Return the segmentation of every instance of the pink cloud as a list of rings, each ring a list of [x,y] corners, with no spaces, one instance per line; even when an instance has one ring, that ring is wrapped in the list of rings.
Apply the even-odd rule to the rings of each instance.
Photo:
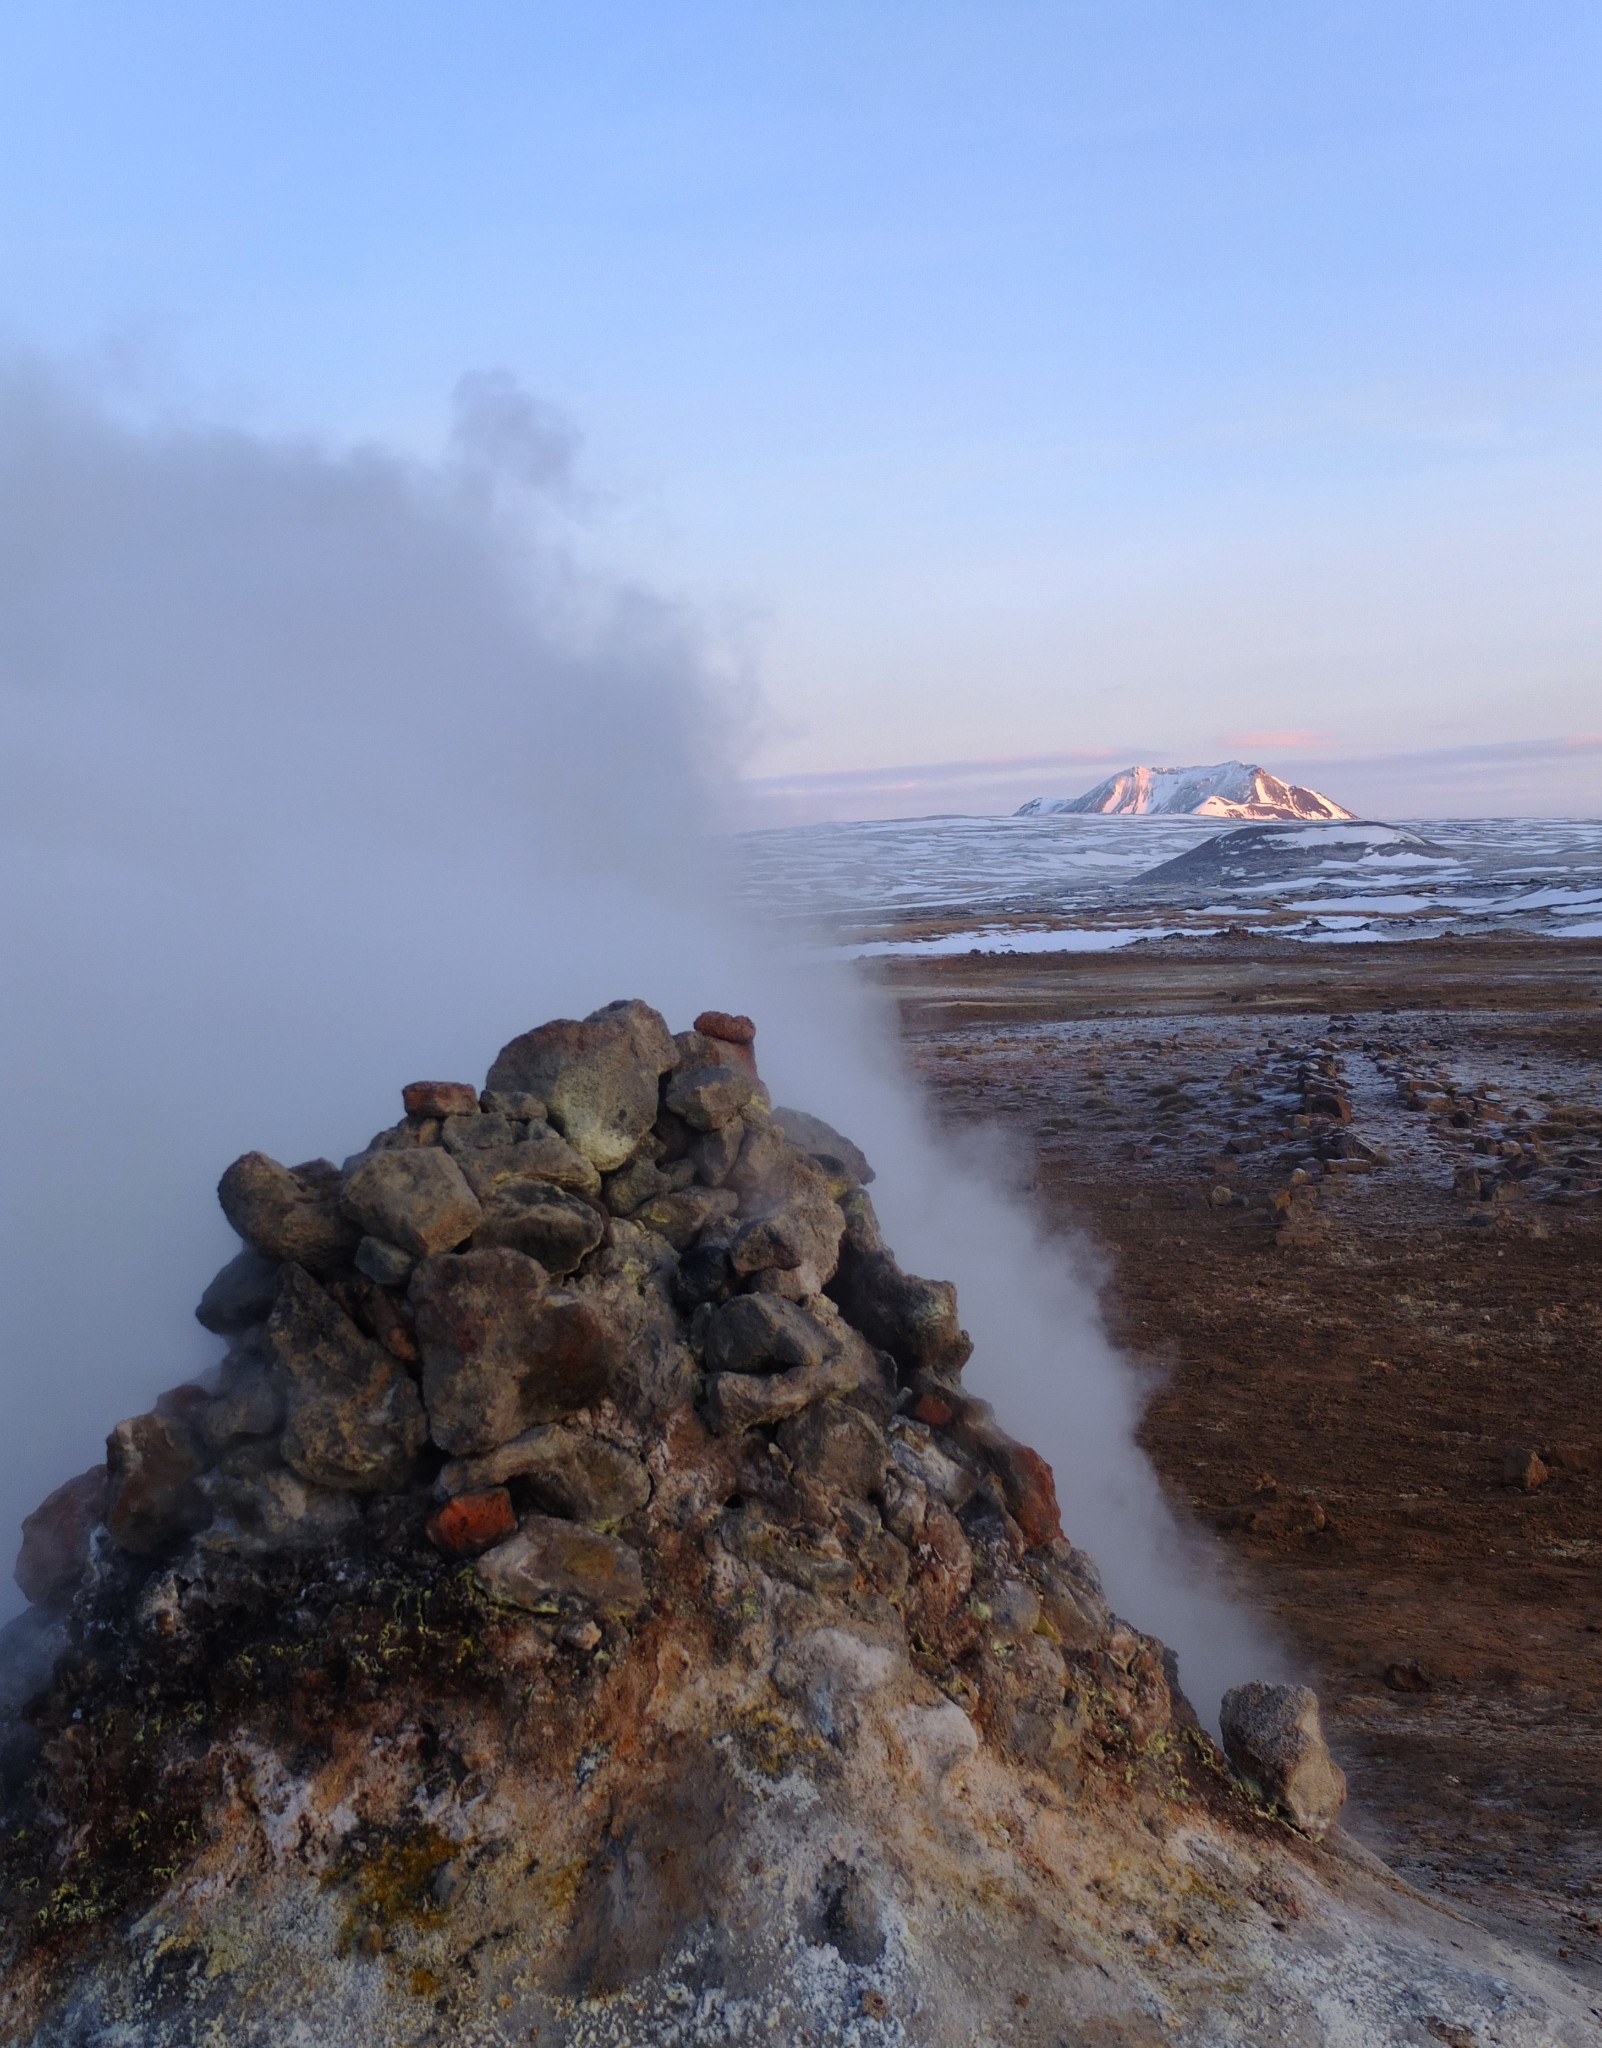
[[[1330,737],[1327,733],[1309,729],[1275,729],[1232,733],[1226,736],[1226,743],[1231,746],[1259,749],[1320,747],[1329,743]]]

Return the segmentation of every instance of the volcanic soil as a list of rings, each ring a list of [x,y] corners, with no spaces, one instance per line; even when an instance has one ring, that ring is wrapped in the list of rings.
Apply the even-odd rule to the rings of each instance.
[[[899,1000],[908,1044],[943,1117],[1012,1127],[1048,1222],[1099,1247],[1108,1327],[1151,1380],[1142,1438],[1176,1506],[1190,1515],[1250,1603],[1271,1616],[1321,1694],[1330,1741],[1351,1778],[1350,1828],[1411,1880],[1602,1985],[1602,942],[1508,939],[1326,946],[1231,936],[1205,942],[1163,941],[1106,954],[899,960],[877,970]]]

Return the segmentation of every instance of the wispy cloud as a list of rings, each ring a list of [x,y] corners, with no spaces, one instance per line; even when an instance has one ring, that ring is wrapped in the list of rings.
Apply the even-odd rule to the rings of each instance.
[[[1275,729],[1238,732],[1225,735],[1225,744],[1231,747],[1253,749],[1316,748],[1330,744],[1330,736],[1324,732],[1308,729]]]
[[[1352,808],[1418,816],[1555,814],[1592,815],[1602,810],[1602,733],[1408,750],[1342,750],[1318,730],[1285,729],[1231,734],[1225,744],[1277,757],[1265,764],[1281,775],[1310,780]],[[1111,771],[1141,761],[1170,761],[1173,749],[1136,747],[1117,750],[1084,749],[1025,756],[805,773],[751,779],[742,784],[744,824],[754,827],[862,819],[897,819],[953,812],[983,815],[1011,811],[1031,795],[1076,795]]]

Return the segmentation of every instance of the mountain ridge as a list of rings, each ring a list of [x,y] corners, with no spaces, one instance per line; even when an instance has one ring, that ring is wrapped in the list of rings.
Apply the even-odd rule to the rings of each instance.
[[[1232,761],[1210,765],[1163,768],[1137,764],[1114,775],[1075,798],[1034,797],[1020,806],[1015,816],[1082,814],[1127,815],[1189,815],[1260,821],[1345,821],[1356,816],[1332,799],[1306,786],[1285,782],[1257,764]]]

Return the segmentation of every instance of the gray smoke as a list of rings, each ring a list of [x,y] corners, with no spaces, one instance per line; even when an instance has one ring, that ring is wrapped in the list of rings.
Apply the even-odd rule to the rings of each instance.
[[[215,1355],[189,1311],[232,1242],[210,1192],[223,1164],[253,1146],[288,1161],[352,1150],[393,1116],[403,1080],[478,1076],[502,1041],[533,1022],[640,993],[681,1024],[706,1004],[752,1011],[775,1093],[837,1119],[877,1156],[879,1208],[907,1265],[956,1278],[979,1351],[969,1376],[1056,1465],[1070,1531],[1100,1558],[1115,1604],[1177,1645],[1200,1704],[1271,1661],[1187,1555],[1132,1439],[1133,1386],[1097,1330],[1089,1292],[982,1163],[933,1139],[895,1063],[889,1024],[844,972],[776,954],[728,908],[713,837],[744,722],[739,698],[713,677],[690,622],[669,604],[576,567],[563,510],[577,499],[572,428],[497,374],[463,380],[451,446],[435,465],[185,422],[129,423],[36,362],[0,371],[0,697],[8,738],[0,788],[0,897],[6,974],[0,1057],[12,1098],[0,1182],[0,1358],[7,1429],[0,1443],[0,1531],[100,1451],[106,1428]]]

